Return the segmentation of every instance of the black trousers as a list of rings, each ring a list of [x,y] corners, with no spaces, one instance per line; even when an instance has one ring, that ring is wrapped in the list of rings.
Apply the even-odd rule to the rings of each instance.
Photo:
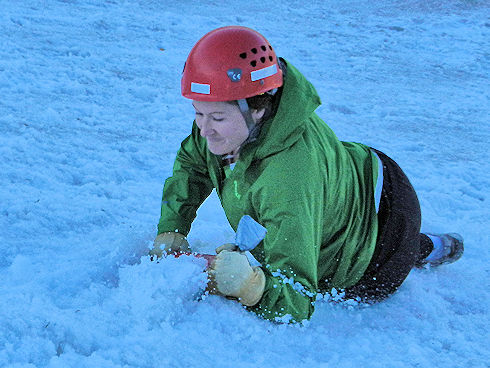
[[[357,284],[345,290],[345,298],[359,298],[364,302],[370,303],[379,301],[394,293],[406,278],[418,260],[426,258],[434,248],[430,239],[425,234],[420,234],[421,214],[418,198],[409,180],[400,167],[390,158],[380,151],[375,150],[383,164],[383,186],[378,214],[378,234],[374,255],[364,275]]]

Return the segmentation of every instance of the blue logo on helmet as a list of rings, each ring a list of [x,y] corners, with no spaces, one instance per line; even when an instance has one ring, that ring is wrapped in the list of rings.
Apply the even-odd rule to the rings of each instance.
[[[242,74],[242,70],[238,68],[234,68],[236,69],[229,69],[227,72],[227,74],[229,78],[232,82],[239,82],[241,79]]]

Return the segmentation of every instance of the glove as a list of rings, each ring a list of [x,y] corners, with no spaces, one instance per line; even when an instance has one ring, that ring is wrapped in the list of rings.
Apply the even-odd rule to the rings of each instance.
[[[175,254],[180,253],[191,252],[190,248],[185,236],[177,232],[166,232],[160,234],[156,237],[154,241],[153,246],[149,253],[151,261],[161,258],[164,252],[167,254]]]
[[[258,303],[262,297],[265,287],[265,277],[264,273],[260,267],[251,267],[246,256],[241,252],[226,250],[220,250],[213,263],[209,265],[207,270],[210,280],[208,284],[208,290],[210,294],[215,294],[234,297],[238,299],[243,305],[252,306]]]

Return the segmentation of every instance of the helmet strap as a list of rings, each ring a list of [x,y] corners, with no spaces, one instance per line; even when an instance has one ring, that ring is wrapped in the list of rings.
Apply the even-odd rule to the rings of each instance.
[[[237,102],[240,111],[246,123],[249,133],[247,138],[241,145],[234,154],[228,154],[223,156],[222,159],[229,164],[235,162],[236,158],[239,152],[244,145],[255,140],[256,140],[257,133],[259,128],[259,125],[255,123],[254,118],[253,120],[252,114],[246,99],[238,99]]]
[[[247,99],[239,99],[238,101],[237,99],[238,106],[244,118],[249,131],[250,132],[252,131],[255,125],[255,121],[254,121],[248,104],[246,100]]]

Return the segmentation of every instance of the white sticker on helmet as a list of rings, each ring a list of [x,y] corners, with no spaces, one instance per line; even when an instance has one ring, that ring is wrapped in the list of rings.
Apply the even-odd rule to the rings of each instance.
[[[251,72],[251,80],[254,81],[261,79],[263,79],[276,74],[278,72],[277,69],[277,65],[275,64],[268,67]]]
[[[203,84],[191,82],[191,91],[195,93],[204,94],[210,95],[210,85],[208,84]]]

